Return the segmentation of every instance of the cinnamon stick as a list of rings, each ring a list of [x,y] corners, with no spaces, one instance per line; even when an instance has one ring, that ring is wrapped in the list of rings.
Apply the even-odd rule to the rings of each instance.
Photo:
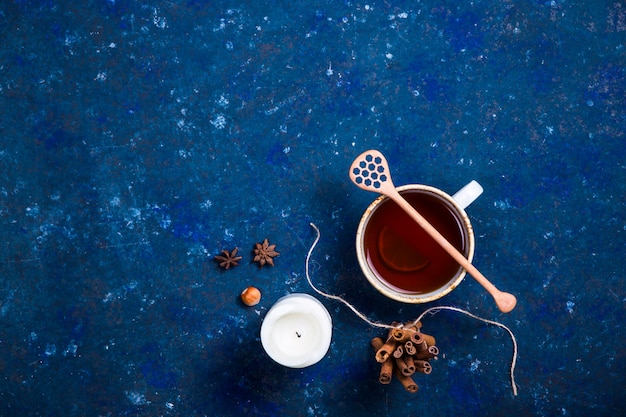
[[[374,348],[376,350],[380,349],[383,345],[384,343],[380,337],[376,337],[372,339],[371,339],[370,343]]]
[[[410,339],[411,335],[416,332],[411,330],[406,329],[402,329],[398,328],[399,329],[394,329],[391,333],[391,337],[398,342],[402,343]]]
[[[389,359],[382,363],[381,366],[379,377],[379,382],[382,384],[388,384],[391,382],[393,369],[393,362],[389,357]]]
[[[421,333],[422,338],[425,340],[428,346],[432,346],[436,345],[436,339],[432,336],[427,334]]]
[[[422,340],[421,343],[418,344],[414,343],[414,345],[416,349],[416,354],[418,354],[419,356],[420,353],[427,352],[428,348],[428,346],[424,340]]]
[[[410,341],[415,345],[419,345],[423,343],[424,341],[422,334],[419,332],[414,332],[411,336]]]
[[[409,376],[413,374],[414,372],[414,369],[412,373],[411,371],[403,358],[396,358],[395,360],[396,370],[403,374],[404,375]]]
[[[421,351],[420,351],[415,355],[416,359],[425,360],[431,359],[435,357],[439,354],[439,350],[437,346],[431,346],[426,349]]]
[[[417,351],[411,340],[405,342],[404,349],[406,351],[407,355],[411,355],[409,356],[415,355]]]
[[[382,362],[379,375],[379,382],[382,384],[388,384],[392,381],[393,366],[393,362],[390,357],[386,361]],[[374,337],[376,338],[371,339],[371,345],[378,351],[384,344],[383,340],[378,337]]]
[[[419,388],[418,386],[413,380],[410,376],[403,375],[401,371],[397,370],[396,371],[396,376],[406,390],[411,393],[415,393],[417,392]]]
[[[402,345],[397,345],[396,349],[394,350],[392,355],[393,355],[394,358],[401,358],[404,354],[404,350]]]
[[[396,343],[394,340],[389,340],[383,344],[377,351],[375,355],[375,358],[377,362],[382,363],[386,361],[395,349]]]
[[[430,363],[426,361],[422,361],[416,360],[418,361],[414,361],[416,366],[415,367],[415,372],[426,374],[430,374],[432,371],[432,367]],[[417,364],[419,362],[424,362],[421,366]]]
[[[406,365],[406,370],[405,375],[409,376],[415,373],[416,371],[416,367],[414,363],[414,360],[412,356],[406,356],[403,358]]]
[[[433,345],[434,346],[429,346],[428,350],[429,352],[432,356],[433,357],[437,356],[439,353],[440,352],[438,347]]]

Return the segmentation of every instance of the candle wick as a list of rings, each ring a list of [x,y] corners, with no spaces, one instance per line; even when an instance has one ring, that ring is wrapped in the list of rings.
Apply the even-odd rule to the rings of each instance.
[[[300,333],[296,331],[297,332],[295,332],[297,337],[300,338],[301,336],[301,334]]]

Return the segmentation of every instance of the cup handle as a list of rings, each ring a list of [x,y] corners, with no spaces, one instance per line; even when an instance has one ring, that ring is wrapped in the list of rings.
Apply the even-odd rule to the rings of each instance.
[[[457,203],[461,208],[465,209],[481,195],[483,191],[483,188],[477,181],[473,180],[470,182],[454,194],[452,197]]]

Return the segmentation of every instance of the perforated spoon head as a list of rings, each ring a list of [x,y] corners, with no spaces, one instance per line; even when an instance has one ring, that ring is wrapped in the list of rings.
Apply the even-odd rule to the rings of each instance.
[[[387,195],[397,193],[390,174],[387,161],[383,155],[378,150],[368,150],[359,155],[353,162],[350,167],[349,174],[350,179],[361,189]]]

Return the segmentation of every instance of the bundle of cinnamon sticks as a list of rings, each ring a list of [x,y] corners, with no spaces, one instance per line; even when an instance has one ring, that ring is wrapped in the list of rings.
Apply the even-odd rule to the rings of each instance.
[[[385,341],[378,337],[371,339],[371,345],[376,349],[375,360],[381,364],[379,379],[381,384],[389,384],[394,374],[408,392],[414,393],[418,391],[418,386],[414,381],[412,377],[415,373],[430,374],[433,369],[429,361],[439,354],[435,338],[420,331],[421,323],[411,322],[403,326],[394,323],[395,328],[391,329]]]

